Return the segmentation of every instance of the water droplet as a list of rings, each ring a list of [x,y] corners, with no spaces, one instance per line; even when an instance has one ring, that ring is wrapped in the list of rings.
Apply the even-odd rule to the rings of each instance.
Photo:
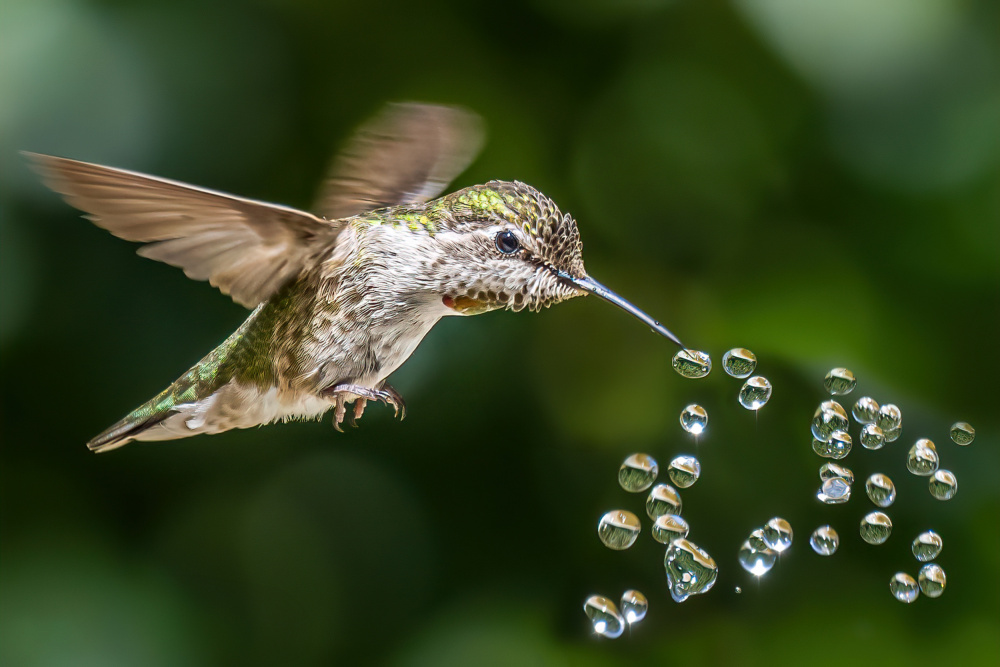
[[[932,530],[929,530],[922,533],[915,538],[912,544],[912,552],[918,561],[927,562],[936,559],[941,552],[943,547],[943,541],[940,535]]]
[[[860,524],[860,536],[866,542],[873,545],[878,545],[882,544],[889,538],[892,528],[892,523],[889,517],[883,512],[876,511],[868,514],[863,518]]]
[[[852,410],[853,415],[856,421],[860,424],[867,424],[874,423],[880,406],[875,400],[870,397],[865,396],[858,399]]]
[[[687,488],[691,486],[699,479],[701,470],[700,462],[693,456],[682,455],[674,458],[670,463],[668,467],[668,475],[672,482],[681,488]]]
[[[742,589],[739,585],[734,588],[734,592],[739,595],[740,594],[742,593]]]
[[[706,410],[702,407],[696,404],[690,404],[683,409],[680,415],[680,424],[684,430],[697,436],[701,434],[707,426],[708,416]]]
[[[850,453],[852,446],[852,439],[850,435],[844,431],[834,431],[831,435],[829,440],[826,444],[827,458],[838,460],[845,458]]]
[[[819,470],[820,479],[823,481],[836,477],[843,478],[850,485],[854,484],[854,476],[851,469],[834,463],[824,463]]]
[[[856,378],[851,370],[844,368],[834,368],[827,373],[824,380],[824,387],[831,395],[842,395],[850,393],[856,387]]]
[[[631,589],[624,592],[621,599],[621,612],[623,617],[630,625],[644,619],[648,609],[648,601],[645,595],[639,591]]]
[[[757,360],[754,354],[749,350],[745,348],[734,348],[724,353],[722,361],[724,370],[729,375],[736,378],[745,378],[751,375],[756,368]]]
[[[818,554],[824,556],[829,556],[834,554],[837,550],[839,546],[839,536],[834,528],[828,525],[824,525],[816,529],[812,534],[810,538],[810,544],[813,550]]]
[[[913,445],[909,451],[907,459],[907,467],[910,472],[919,476],[930,476],[939,468],[939,458],[934,443],[928,439],[922,438]]]
[[[944,590],[946,585],[946,576],[944,571],[939,565],[932,563],[928,563],[921,568],[918,575],[918,579],[920,591],[927,597],[932,598],[940,597]]]
[[[779,517],[776,517],[769,520],[763,528],[763,538],[768,547],[780,553],[789,548],[792,544],[793,534],[792,528],[789,522]]]
[[[637,516],[626,510],[612,510],[603,515],[599,522],[598,529],[599,538],[604,545],[615,550],[625,550],[633,545],[641,529],[641,525]]]
[[[863,426],[860,433],[860,439],[862,446],[867,449],[874,450],[880,449],[885,443],[885,437],[882,431],[877,425],[870,423]]]
[[[740,404],[748,410],[758,410],[770,400],[772,389],[770,382],[765,378],[761,376],[755,376],[748,379],[740,390],[738,397]]]
[[[951,439],[957,444],[963,446],[971,444],[975,437],[975,430],[968,422],[957,422],[951,426],[950,435]]]
[[[885,431],[884,434],[885,443],[891,443],[895,441],[900,437],[901,431],[901,427],[896,427],[896,428]]]
[[[883,508],[890,507],[896,498],[896,490],[892,481],[887,475],[880,473],[875,473],[870,476],[866,482],[866,492],[871,501],[877,506]]]
[[[913,602],[919,596],[919,590],[917,582],[908,574],[901,572],[896,572],[890,581],[890,591],[895,598],[900,601],[908,604]]]
[[[846,412],[838,402],[832,400],[823,402],[815,412],[811,425],[811,431],[814,437],[823,442],[829,442],[833,433],[838,431],[846,432],[849,426],[848,418]]]
[[[750,540],[746,540],[738,551],[738,560],[741,566],[748,572],[759,577],[767,573],[773,566],[777,559],[777,552],[766,546],[762,548],[758,548],[760,545],[755,546]]]
[[[614,603],[606,597],[594,595],[587,599],[583,607],[585,613],[591,622],[595,633],[613,639],[621,635],[625,626],[625,622]]]
[[[679,538],[670,544],[666,551],[664,562],[669,587],[672,598],[677,602],[681,602],[691,595],[706,593],[715,583],[719,571],[713,558],[705,551],[685,538]]]
[[[957,493],[957,478],[953,473],[947,470],[942,469],[934,472],[929,481],[929,490],[932,496],[939,500],[949,500]]]
[[[618,478],[621,487],[628,492],[642,492],[649,488],[656,479],[658,472],[657,462],[651,456],[641,453],[636,453],[627,457],[619,469]]]
[[[658,542],[665,544],[669,544],[679,538],[686,538],[689,532],[689,524],[681,517],[674,514],[663,514],[655,519],[652,529],[653,538]]]
[[[687,349],[678,352],[672,359],[672,365],[675,371],[683,377],[695,379],[704,377],[708,375],[712,366],[711,359],[707,353],[695,350]]]
[[[902,415],[900,410],[895,404],[885,404],[880,407],[876,417],[875,422],[882,430],[886,434],[890,431],[901,426]]]
[[[839,477],[833,477],[824,481],[820,489],[817,493],[817,498],[825,504],[842,504],[849,501],[851,494],[851,486],[846,479]]]
[[[650,492],[647,498],[645,506],[647,515],[654,520],[659,517],[668,514],[681,515],[682,507],[682,501],[676,489],[668,484],[657,484]]]

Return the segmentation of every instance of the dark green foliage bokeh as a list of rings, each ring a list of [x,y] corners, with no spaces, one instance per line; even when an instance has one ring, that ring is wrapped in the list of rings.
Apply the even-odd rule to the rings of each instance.
[[[1,0],[0,9],[0,363],[3,377],[0,506],[0,663],[7,665],[424,664],[802,664],[839,659],[884,664],[993,664],[1000,651],[1000,566],[996,360],[1000,315],[1000,15],[990,2],[616,1],[480,3]],[[163,387],[239,325],[246,312],[206,285],[134,255],[134,248],[94,227],[36,182],[16,150],[34,150],[130,168],[260,199],[306,208],[331,154],[353,128],[389,100],[460,103],[483,115],[490,134],[486,149],[455,187],[497,178],[524,180],[540,188],[579,219],[589,271],[715,358],[717,367],[706,381],[684,380],[670,370],[671,345],[596,299],[578,299],[537,315],[500,313],[441,322],[393,379],[410,407],[402,424],[381,406],[370,407],[357,431],[337,435],[327,422],[272,426],[92,455],[85,441]],[[616,487],[616,467],[632,451],[647,451],[665,465],[677,453],[698,453],[704,478],[682,494],[692,537],[721,564],[719,582],[710,594],[676,605],[667,596],[660,548],[645,533],[632,550],[613,554],[598,543],[595,527],[601,513],[618,506],[642,514],[642,499]],[[821,507],[808,426],[827,369],[852,367],[864,393],[903,408],[903,438],[878,453],[856,448],[845,461],[859,480],[847,506]],[[944,596],[904,606],[889,596],[894,571],[918,572],[908,543],[930,526],[943,534]],[[580,605],[591,592],[616,597],[631,586],[648,594],[648,619],[614,643],[591,637]],[[734,556],[746,534],[776,514],[792,521],[796,544],[760,583],[739,569]],[[724,349],[751,347],[775,394],[756,420],[734,401],[739,384],[717,368]],[[938,503],[902,465],[906,449],[918,437],[931,437],[961,485],[953,501]],[[897,482],[893,536],[882,548],[861,543],[856,524],[871,508],[862,481],[879,470]],[[691,401],[709,409],[710,427],[697,446],[678,426],[678,412]],[[806,545],[809,532],[825,522],[841,532],[840,553],[820,559]],[[960,449],[947,439],[948,425],[961,418],[978,428],[974,444]]]

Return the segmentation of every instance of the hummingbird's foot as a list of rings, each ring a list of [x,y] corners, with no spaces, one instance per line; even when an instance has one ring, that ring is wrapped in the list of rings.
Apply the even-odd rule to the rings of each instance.
[[[336,394],[335,397],[334,428],[339,432],[343,433],[341,426],[345,418],[346,413],[345,402],[345,398],[344,394]]]
[[[348,424],[353,428],[357,428],[357,420],[361,418],[367,405],[367,398],[359,398],[355,400],[352,414],[348,418]]]
[[[405,403],[397,391],[383,382],[382,389],[371,389],[357,385],[344,383],[335,385],[323,391],[324,395],[335,396],[337,409],[335,413],[335,427],[339,428],[339,424],[343,422],[345,412],[343,405],[346,396],[353,395],[358,397],[355,403],[355,418],[360,417],[368,400],[379,401],[392,406],[395,412],[394,416],[405,415]],[[365,402],[359,410],[358,404],[361,400]]]

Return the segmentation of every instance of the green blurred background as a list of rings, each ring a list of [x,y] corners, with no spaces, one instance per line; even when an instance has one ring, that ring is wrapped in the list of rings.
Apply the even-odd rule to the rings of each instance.
[[[0,0],[0,367],[3,379],[0,502],[0,660],[4,665],[487,664],[882,664],[994,664],[1000,652],[1000,509],[996,364],[1000,306],[1000,4],[967,0],[517,1],[508,3],[125,0]],[[661,319],[688,344],[713,353],[718,368],[704,381],[684,380],[670,370],[671,345],[604,303],[582,298],[537,315],[499,313],[442,321],[393,380],[410,407],[405,423],[373,405],[356,431],[337,435],[328,422],[280,425],[92,455],[84,441],[161,389],[234,329],[247,313],[210,287],[134,255],[134,248],[85,222],[29,172],[16,150],[46,152],[143,171],[260,199],[307,207],[330,156],[355,126],[393,99],[457,103],[481,113],[490,131],[485,151],[454,187],[500,178],[527,180],[578,217],[589,272]],[[611,553],[596,540],[596,519],[612,507],[642,513],[643,498],[617,488],[616,467],[631,451],[648,451],[664,466],[677,453],[697,453],[703,478],[683,495],[692,538],[721,565],[715,590],[677,605],[667,595],[660,547],[645,534],[631,551]],[[845,462],[859,479],[851,503],[827,508],[813,498],[820,479],[807,428],[827,369],[840,364],[856,371],[862,393],[903,408],[903,438],[875,453],[857,447]],[[917,573],[909,541],[927,527],[942,533],[948,588],[942,598],[902,605],[889,595],[888,580],[897,569]],[[650,597],[648,619],[614,642],[592,637],[580,605],[593,592],[617,598],[629,586]],[[796,543],[770,574],[757,583],[734,560],[745,535],[775,514],[793,522]],[[754,349],[775,394],[756,420],[735,403],[739,384],[718,369],[722,352],[735,345]],[[895,533],[881,548],[861,543],[856,523],[871,508],[861,484],[876,469],[896,479]],[[961,486],[953,501],[936,502],[902,464],[907,447],[919,436],[931,437]],[[697,445],[677,424],[680,409],[695,400],[709,409],[710,427]],[[831,559],[812,554],[807,535],[824,522],[841,531],[841,550]],[[959,418],[977,427],[977,441],[960,449],[946,435]]]

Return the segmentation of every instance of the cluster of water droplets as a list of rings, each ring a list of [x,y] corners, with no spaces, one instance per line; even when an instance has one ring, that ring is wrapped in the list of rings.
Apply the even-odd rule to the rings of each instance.
[[[623,593],[620,600],[620,608],[609,598],[598,595],[590,596],[585,602],[583,608],[585,613],[590,620],[595,633],[613,639],[619,637],[623,632],[626,626],[639,622],[645,617],[648,607],[648,601],[644,594],[637,590],[630,589]]]
[[[793,531],[789,522],[779,517],[773,517],[764,526],[753,530],[738,551],[737,558],[741,566],[749,573],[759,577],[768,573],[777,561],[779,554],[790,548],[792,543]]]
[[[737,395],[738,402],[746,409],[756,411],[763,407],[771,398],[772,386],[764,376],[751,376],[756,369],[757,359],[753,352],[745,348],[733,348],[724,353],[722,360],[723,368],[727,375],[740,379],[746,379]],[[695,379],[707,377],[713,365],[709,354],[698,350],[684,349],[675,354],[672,360],[672,366],[677,373],[686,378]],[[685,430],[696,435],[700,434],[707,424],[707,415],[702,407],[689,404],[681,414],[681,423]]]

